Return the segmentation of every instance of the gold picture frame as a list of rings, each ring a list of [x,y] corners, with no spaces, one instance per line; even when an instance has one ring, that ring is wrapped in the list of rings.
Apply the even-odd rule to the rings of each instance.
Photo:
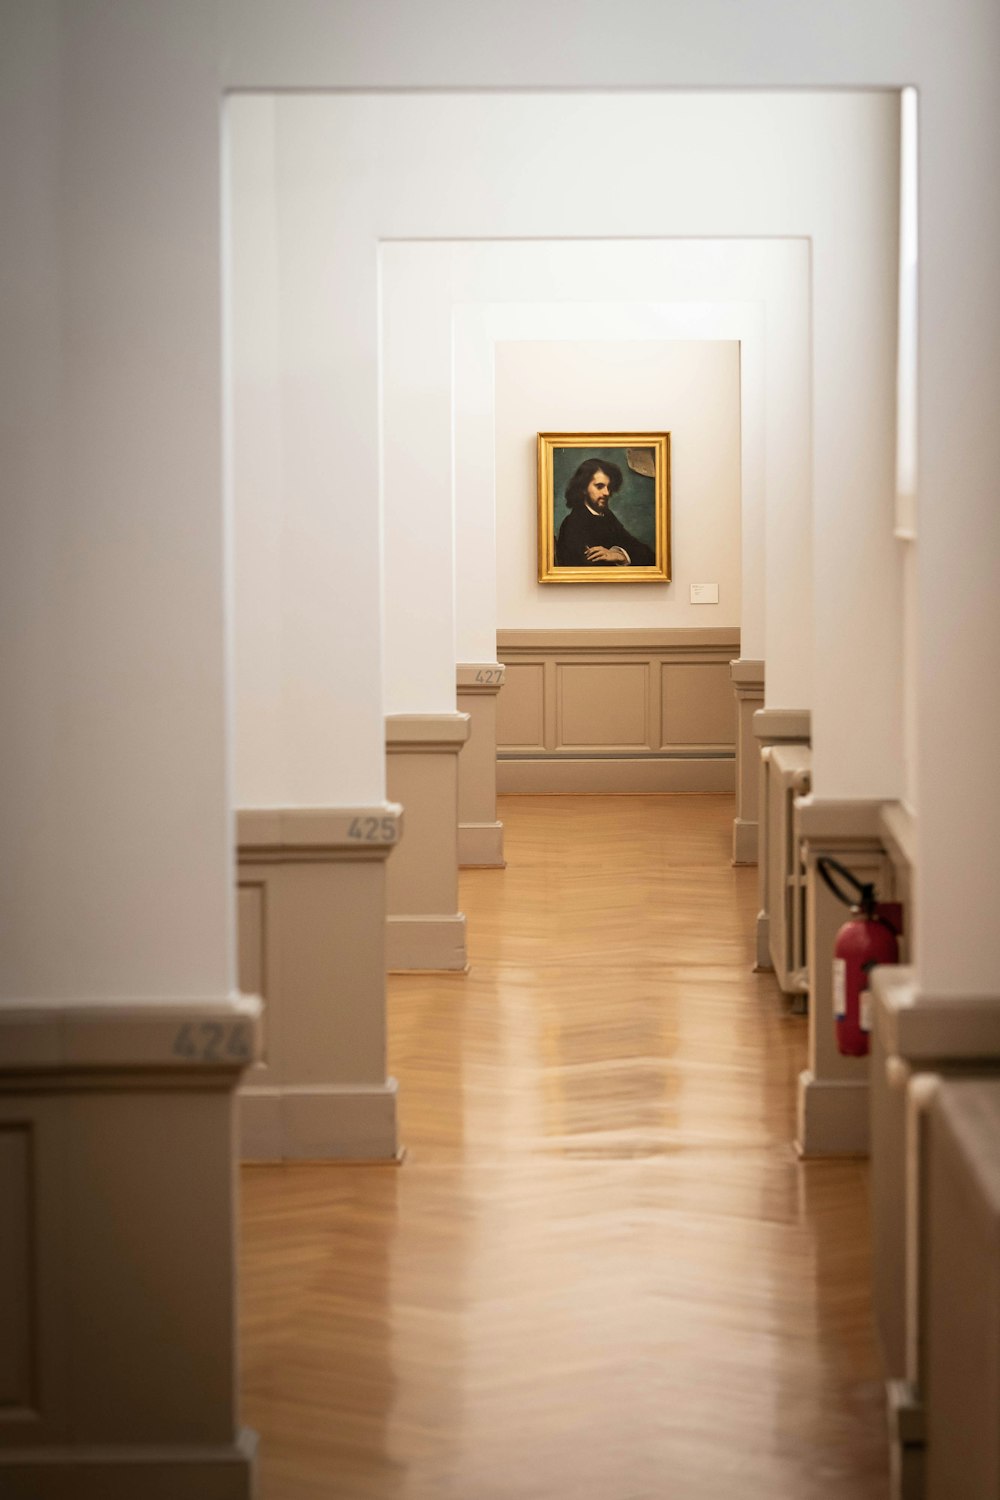
[[[537,440],[538,490],[538,582],[543,583],[592,583],[611,584],[669,582],[671,577],[670,536],[670,432],[652,433],[539,433]]]

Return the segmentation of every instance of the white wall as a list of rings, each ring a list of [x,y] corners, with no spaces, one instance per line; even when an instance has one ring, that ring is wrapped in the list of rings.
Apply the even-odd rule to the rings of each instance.
[[[792,536],[809,556],[811,516],[801,497],[810,491],[809,330],[804,312],[809,300],[808,246],[799,240],[578,242],[450,246],[453,284],[455,451],[458,639],[460,660],[477,660],[490,646],[496,626],[494,365],[496,348],[502,341],[595,338],[633,341],[683,339],[736,340],[740,344],[742,593],[741,648],[745,656],[768,659],[770,688],[778,704],[804,706],[808,680],[810,631],[802,629],[802,619],[811,613],[811,575],[800,567],[795,588],[777,591],[765,622],[765,528],[792,518]],[[616,292],[624,286],[647,301],[614,302],[574,300]],[[555,300],[530,303],[484,299],[522,294],[527,286]]]
[[[776,515],[794,509],[807,556],[810,518],[801,496],[810,491],[809,327],[809,255],[805,240],[636,240],[393,242],[381,246],[383,301],[395,275],[411,281],[410,258],[422,268],[411,303],[396,299],[401,316],[383,324],[384,348],[391,338],[422,344],[421,393],[431,381],[452,412],[453,450],[439,452],[435,463],[442,472],[454,457],[457,655],[461,662],[492,660],[496,626],[494,424],[494,346],[506,340],[602,338],[607,340],[728,339],[740,342],[741,372],[743,590],[741,631],[744,653],[770,661],[770,680],[780,702],[801,705],[808,674],[801,656],[807,631],[782,628],[780,617],[773,618],[771,648],[764,650],[764,447],[771,453],[769,492]],[[453,327],[452,358],[434,372],[430,359],[440,351],[438,338],[421,338],[421,329],[447,323]],[[800,618],[809,605],[809,569],[798,568],[796,589],[777,596]],[[383,369],[384,401],[392,377],[387,353]],[[396,394],[405,410],[408,393],[403,386]],[[391,655],[387,665],[390,692],[394,667]],[[626,287],[632,301],[615,301]]]
[[[410,245],[403,256],[393,244],[382,247],[380,273],[381,345],[380,385],[383,482],[385,697],[387,713],[448,713],[456,709],[455,568],[455,506],[453,489],[452,330],[446,311],[450,279],[447,253],[434,243]]]
[[[279,307],[279,264],[275,182],[275,128],[273,99],[235,100],[230,106],[228,192],[229,312],[231,399],[230,441],[233,503],[231,522],[234,613],[235,793],[239,807],[264,807],[285,801],[285,736],[291,730],[285,710],[282,666],[283,614],[283,573],[281,562],[284,541],[281,396],[282,346]]]
[[[738,344],[718,341],[625,343],[548,341],[498,344],[496,352],[496,453],[498,628],[675,628],[740,624],[740,389]],[[628,431],[671,432],[671,472],[673,580],[666,584],[611,589],[585,585],[562,587],[537,583],[537,516],[536,439],[538,431]],[[717,582],[721,593],[718,606],[699,606],[689,603],[690,582]]]
[[[509,104],[527,120],[478,154],[479,123],[493,136],[497,97],[466,94],[449,127],[423,135],[416,150],[445,163],[457,142],[463,177],[447,193],[383,196],[384,220],[367,215],[354,226],[369,247],[380,234],[485,234],[586,232],[561,201],[533,230],[520,211],[526,190],[543,197],[571,145],[580,146],[579,188],[604,175],[629,187],[640,234],[809,233],[807,204],[826,199],[816,272],[816,470],[819,507],[836,511],[837,452],[868,419],[891,428],[892,413],[857,376],[879,368],[890,296],[841,254],[855,212],[878,234],[885,156],[826,130],[827,154],[804,164],[806,136],[795,128],[743,133],[725,101],[703,95],[718,124],[691,135],[649,119],[659,95],[639,99],[628,153],[610,157],[590,131],[619,103],[614,88],[855,89],[918,85],[921,98],[921,343],[918,619],[918,795],[922,898],[917,937],[921,984],[941,994],[995,992],[1000,982],[1000,806],[992,789],[1000,713],[993,658],[1000,629],[995,491],[1000,451],[1000,303],[994,294],[1000,203],[993,156],[1000,123],[995,71],[1000,15],[993,0],[840,0],[823,8],[725,0],[667,7],[645,0],[580,11],[568,27],[565,6],[538,0],[468,6],[445,0],[371,7],[356,0],[240,0],[104,7],[45,1],[3,8],[18,87],[8,93],[11,195],[27,205],[4,235],[14,328],[31,330],[3,346],[9,381],[30,383],[31,397],[13,426],[7,472],[12,505],[39,518],[62,492],[84,518],[83,551],[127,535],[128,609],[97,575],[79,599],[68,658],[57,649],[62,630],[29,603],[66,597],[40,560],[52,531],[14,528],[5,537],[21,631],[9,700],[13,719],[39,728],[38,703],[49,704],[63,731],[40,787],[39,734],[25,729],[26,751],[4,789],[4,841],[31,896],[12,895],[15,928],[28,935],[38,900],[49,900],[53,927],[91,931],[47,857],[20,867],[64,770],[68,778],[60,850],[141,870],[137,887],[108,879],[102,910],[124,917],[117,979],[134,986],[161,954],[164,974],[193,975],[225,908],[229,874],[215,818],[219,734],[211,644],[219,617],[218,100],[224,88],[593,88],[601,110],[571,94],[550,95],[553,128],[541,130],[522,93]],[[879,794],[897,781],[898,743],[870,744],[898,699],[898,563],[877,548],[860,577],[851,571],[852,539],[881,493],[881,479],[851,463],[839,482],[855,497],[817,568],[829,570],[816,623],[823,670],[814,711],[822,793]],[[338,413],[338,429],[377,451],[377,405],[369,378],[371,299],[337,325],[366,402]],[[81,697],[118,706],[130,701],[123,652],[166,662],[171,692],[94,732]],[[763,163],[809,168],[800,199],[777,230],[755,174]],[[850,733],[836,729],[861,660],[871,683]],[[71,430],[72,466],[39,457],[48,437]],[[338,120],[343,153],[370,161],[372,144]],[[681,230],[674,212],[700,183],[703,212]],[[120,833],[115,787],[144,787]],[[191,848],[205,850],[197,883],[185,883]],[[712,163],[733,168],[733,191],[719,192]],[[838,638],[838,605],[848,605],[853,635]],[[82,762],[67,724],[79,724],[88,753]],[[379,118],[376,148],[397,146]],[[128,529],[136,503],[150,526]],[[850,100],[882,118],[879,100]],[[960,735],[964,775],[952,775]]]
[[[366,246],[343,244],[333,225],[316,234],[317,185],[324,171],[323,143],[301,134],[269,96],[231,98],[227,111],[231,358],[235,636],[236,791],[239,806],[369,806],[384,800],[384,737],[382,669],[382,537],[378,432],[378,351],[374,344],[377,266]],[[320,290],[338,264],[352,267],[355,286],[366,289],[365,309],[336,304]]]
[[[2,9],[0,165],[4,210],[2,244],[3,484],[0,697],[5,704],[0,802],[0,994],[16,1005],[39,1000],[220,998],[233,988],[232,861],[227,786],[222,507],[219,109],[213,74],[175,39],[183,8],[147,11],[133,30],[124,11],[39,2]],[[211,41],[186,7],[202,58]]]

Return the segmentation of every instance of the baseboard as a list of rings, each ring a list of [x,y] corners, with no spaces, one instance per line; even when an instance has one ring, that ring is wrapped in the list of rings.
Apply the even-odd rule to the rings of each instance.
[[[465,972],[468,967],[466,947],[466,920],[463,913],[438,915],[390,915],[386,923],[386,952],[387,966],[390,972],[439,970],[451,972]]]
[[[503,848],[503,824],[499,821],[487,823],[458,823],[458,858],[460,867],[475,867],[504,868],[506,864]]]
[[[244,1161],[313,1160],[360,1160],[383,1161],[395,1159],[397,1152],[397,1087],[395,1079],[388,1079],[384,1085],[352,1085],[247,1087],[239,1096],[239,1121],[241,1157]]]
[[[889,1380],[886,1385],[890,1451],[890,1494],[893,1500],[922,1500],[925,1494],[926,1442],[924,1409],[912,1385],[905,1380]]]
[[[756,921],[756,957],[755,972],[773,972],[770,950],[770,919],[768,913],[764,911],[759,911]]]
[[[66,1446],[0,1451],[0,1492],[6,1500],[138,1500],[177,1500],[253,1500],[257,1434],[244,1427],[231,1444],[178,1446]]]
[[[573,759],[556,757],[537,758],[504,758],[501,754],[497,766],[497,791],[506,794],[613,794],[618,793],[733,792],[735,785],[735,757],[730,755],[706,757],[602,757]]]
[[[732,863],[736,866],[752,866],[758,864],[758,839],[759,823],[738,818],[733,822],[733,852]]]
[[[801,1156],[867,1156],[869,1152],[869,1086],[868,1081],[817,1079],[809,1069],[799,1074],[798,1087],[798,1124],[796,1146]]]

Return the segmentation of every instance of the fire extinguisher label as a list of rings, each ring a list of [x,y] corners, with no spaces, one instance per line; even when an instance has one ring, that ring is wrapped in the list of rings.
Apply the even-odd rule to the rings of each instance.
[[[861,992],[859,998],[859,1005],[860,1027],[863,1032],[870,1032],[872,1028],[871,1022],[872,1010],[872,992],[867,989]]]
[[[833,1005],[835,1017],[840,1020],[846,1016],[846,975],[847,967],[846,960],[839,958],[834,958],[832,968]]]

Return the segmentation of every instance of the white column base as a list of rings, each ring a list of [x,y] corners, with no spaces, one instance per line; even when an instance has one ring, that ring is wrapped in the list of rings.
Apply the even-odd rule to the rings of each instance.
[[[502,822],[497,821],[489,823],[460,823],[458,830],[458,855],[460,867],[471,868],[480,867],[501,869],[506,867],[504,852],[504,831]]]
[[[924,1500],[926,1456],[924,1411],[912,1385],[907,1381],[894,1379],[886,1383],[887,1405],[890,1448],[890,1500]]]
[[[372,1161],[397,1159],[397,1080],[390,1078],[382,1087],[362,1085],[297,1086],[246,1088],[239,1098],[240,1128],[243,1158],[250,1161],[301,1160],[345,1160]]]
[[[802,1157],[833,1156],[867,1156],[869,1149],[869,1090],[867,1081],[819,1079],[808,1069],[799,1074],[798,1084],[796,1149]]]
[[[774,972],[770,954],[770,919],[767,911],[760,911],[757,916],[755,933],[756,943],[756,955],[755,972]]]
[[[58,1450],[0,1451],[0,1494],[7,1500],[140,1500],[253,1500],[257,1435],[244,1427],[232,1444],[117,1448],[83,1446]]]
[[[758,822],[737,818],[733,822],[733,850],[732,863],[736,866],[752,866],[758,863],[759,829]]]
[[[389,916],[386,926],[386,948],[387,966],[391,972],[435,971],[465,972],[469,969],[466,946],[466,920],[464,914],[453,915]]]

